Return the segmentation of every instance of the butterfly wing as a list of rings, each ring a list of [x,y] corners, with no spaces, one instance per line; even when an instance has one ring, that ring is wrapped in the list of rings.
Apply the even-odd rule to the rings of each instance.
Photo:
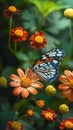
[[[33,69],[34,69],[35,72],[43,79],[50,82],[54,81],[57,77],[59,72],[59,67],[61,63],[63,58],[65,55],[65,53],[63,49],[54,49],[50,51],[45,54],[44,53],[38,61],[36,61],[36,62]]]

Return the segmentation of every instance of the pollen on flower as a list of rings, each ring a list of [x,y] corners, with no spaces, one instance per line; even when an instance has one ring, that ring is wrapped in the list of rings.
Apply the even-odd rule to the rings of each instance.
[[[23,31],[21,30],[17,30],[14,32],[17,37],[22,37],[23,35]]]
[[[31,80],[29,78],[25,77],[26,78],[22,78],[21,81],[21,86],[26,87],[30,86],[31,84]]]
[[[8,9],[10,12],[15,13],[17,10],[15,6],[9,6]]]
[[[39,43],[37,44],[42,44],[43,42],[43,38],[40,36],[36,36],[35,38],[35,42]]]
[[[73,129],[73,123],[69,121],[66,121],[65,124],[66,129],[70,129],[69,130]]]

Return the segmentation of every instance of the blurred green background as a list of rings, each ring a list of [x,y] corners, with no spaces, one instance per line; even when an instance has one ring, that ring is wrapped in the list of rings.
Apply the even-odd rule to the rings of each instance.
[[[38,130],[36,129],[45,130],[43,129],[47,130],[58,130],[59,128],[59,122],[55,123],[49,127],[47,126],[45,127],[43,120],[39,121],[40,119],[40,115],[39,117],[40,110],[37,109],[35,103],[37,99],[44,99],[46,102],[46,107],[50,107],[56,111],[58,111],[58,106],[66,101],[61,98],[61,93],[57,91],[56,95],[52,97],[47,97],[43,89],[42,93],[41,90],[37,96],[28,97],[30,98],[28,99],[24,99],[20,98],[20,100],[12,94],[12,90],[9,86],[9,74],[14,73],[16,73],[16,69],[19,67],[23,68],[21,69],[25,69],[28,67],[33,65],[33,64],[36,60],[36,58],[40,57],[40,53],[43,53],[48,51],[54,48],[62,48],[64,49],[66,54],[60,68],[60,73],[59,75],[63,73],[65,69],[73,70],[73,19],[69,19],[64,16],[64,10],[67,8],[73,8],[73,0],[0,0],[0,77],[4,76],[7,80],[7,84],[4,88],[1,82],[0,85],[0,108],[1,106],[0,117],[1,125],[0,130],[4,130],[5,128],[6,122],[9,120],[16,119],[15,116],[18,113],[20,113],[19,116],[23,114],[27,108],[33,108],[35,111],[35,117],[31,118],[27,118],[22,121],[21,121],[24,125],[24,129],[27,130]],[[21,48],[25,48],[22,50],[17,52],[16,58],[13,54],[12,55],[8,48],[8,44],[9,24],[9,19],[3,14],[5,9],[6,9],[11,5],[12,5],[16,6],[19,10],[20,8],[21,12],[19,16],[13,16],[13,27],[16,27],[21,26],[28,31],[29,35],[29,37],[36,31],[42,31],[45,33],[45,37],[47,38],[48,43],[45,48],[40,51],[36,51],[32,49],[29,43],[29,39],[27,42],[20,44],[19,47],[22,46]],[[72,116],[73,112],[73,103],[68,103],[70,107],[70,112],[64,116],[59,114],[60,118],[59,120],[64,119],[70,116]],[[57,89],[58,84],[60,83],[58,79],[52,83],[51,84],[55,86]],[[49,83],[45,83],[44,86],[46,87]]]

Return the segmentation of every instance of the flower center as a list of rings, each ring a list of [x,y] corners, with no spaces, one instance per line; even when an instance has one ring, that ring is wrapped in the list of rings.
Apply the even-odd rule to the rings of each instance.
[[[26,77],[27,78],[22,78],[21,81],[21,86],[23,87],[27,87],[31,85],[31,80],[30,79]]]
[[[67,121],[66,123],[65,121],[65,126],[66,128],[71,130],[72,128],[73,130],[73,123],[69,121]]]
[[[45,119],[49,121],[49,120],[53,120],[53,114],[51,112],[47,112],[45,115]]]
[[[43,38],[40,36],[36,36],[35,38],[35,42],[39,43],[37,44],[42,44],[43,42]]]
[[[16,29],[15,34],[17,37],[22,37],[23,35],[23,31],[21,30],[17,30]]]
[[[15,13],[17,9],[16,8],[15,6],[9,6],[8,10],[13,13]]]
[[[21,130],[21,125],[18,121],[14,121],[11,125],[12,129],[15,130]]]
[[[70,81],[70,87],[73,88],[73,79],[71,80]]]

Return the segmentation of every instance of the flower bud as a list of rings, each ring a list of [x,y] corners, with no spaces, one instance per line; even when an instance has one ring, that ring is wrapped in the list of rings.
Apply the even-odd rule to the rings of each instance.
[[[59,111],[63,114],[67,113],[68,111],[69,113],[69,107],[65,104],[63,104],[59,106]]]
[[[27,109],[26,115],[30,117],[34,115],[34,111],[30,109],[28,111]]]
[[[38,107],[43,108],[45,105],[45,100],[38,100],[36,103]]]
[[[69,9],[65,9],[64,14],[65,17],[69,18],[73,18],[73,9],[71,8],[67,8]]]
[[[7,79],[4,77],[0,77],[0,85],[4,87],[8,86],[7,85]]]
[[[53,87],[55,86],[49,85],[45,88],[45,91],[48,96],[52,96],[56,93],[56,89]]]

